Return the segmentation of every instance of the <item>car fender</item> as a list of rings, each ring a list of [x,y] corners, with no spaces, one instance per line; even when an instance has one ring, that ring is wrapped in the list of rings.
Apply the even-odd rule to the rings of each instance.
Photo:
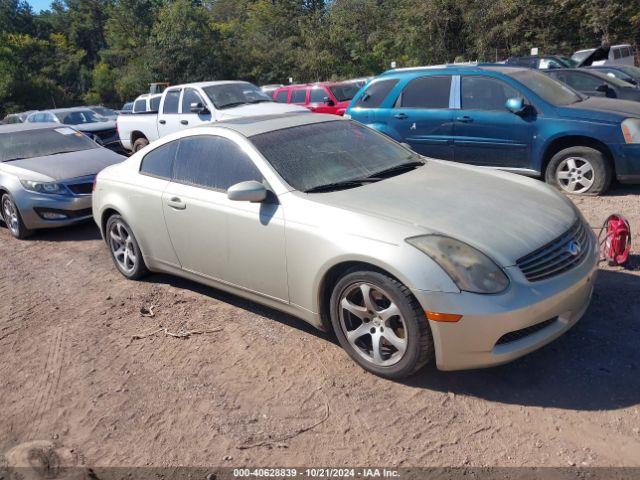
[[[374,122],[370,123],[367,123],[364,125],[386,135],[395,140],[399,142],[403,142],[404,141],[397,131],[385,123],[379,122]]]

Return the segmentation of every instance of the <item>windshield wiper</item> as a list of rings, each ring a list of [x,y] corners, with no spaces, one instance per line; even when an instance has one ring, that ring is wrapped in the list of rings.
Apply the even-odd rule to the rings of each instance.
[[[425,162],[417,160],[413,161],[400,164],[396,165],[380,171],[374,173],[368,176],[369,179],[380,178],[380,176],[384,176],[395,173],[399,172],[406,171],[413,169],[419,166],[424,166]]]
[[[254,100],[246,103],[254,104],[257,103],[269,102],[273,102],[273,100],[267,99],[256,99],[258,100]]]
[[[234,102],[230,103],[217,107],[219,109],[225,109],[230,108],[241,105],[247,104],[250,102],[244,101],[240,101],[238,102]]]
[[[380,179],[366,178],[360,178],[358,179],[354,179],[342,181],[319,185],[310,188],[303,191],[306,193],[311,193],[331,191],[361,186],[366,183],[371,183]]]

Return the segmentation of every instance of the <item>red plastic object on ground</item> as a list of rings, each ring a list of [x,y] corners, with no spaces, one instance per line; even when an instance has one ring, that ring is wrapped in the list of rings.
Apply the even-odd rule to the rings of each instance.
[[[599,242],[604,259],[612,266],[623,266],[628,260],[631,247],[631,232],[629,223],[622,215],[614,214],[607,218],[601,230],[599,237]],[[602,240],[603,233],[605,236]]]

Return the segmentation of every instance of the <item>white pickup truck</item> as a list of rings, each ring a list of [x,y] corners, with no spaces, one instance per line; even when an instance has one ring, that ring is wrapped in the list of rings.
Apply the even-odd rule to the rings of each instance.
[[[278,103],[251,83],[240,81],[214,81],[171,86],[163,92],[158,110],[135,114],[118,115],[117,128],[120,141],[125,149],[135,152],[161,137],[179,130],[206,123],[245,116],[280,114],[294,112],[309,112],[306,108],[298,105]]]

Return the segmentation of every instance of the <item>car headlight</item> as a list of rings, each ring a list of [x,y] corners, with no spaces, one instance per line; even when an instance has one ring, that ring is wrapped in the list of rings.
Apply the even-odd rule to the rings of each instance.
[[[429,256],[442,267],[461,290],[476,293],[490,294],[502,292],[509,286],[509,279],[498,265],[483,253],[467,244],[456,239],[441,235],[425,235],[405,239],[407,242]]]
[[[28,180],[20,180],[23,187],[28,190],[35,192],[49,194],[64,194],[68,192],[63,185],[58,183],[50,182],[39,182]]]
[[[633,144],[640,143],[640,119],[636,118],[627,118],[621,123],[621,127],[624,139],[627,144]]]

